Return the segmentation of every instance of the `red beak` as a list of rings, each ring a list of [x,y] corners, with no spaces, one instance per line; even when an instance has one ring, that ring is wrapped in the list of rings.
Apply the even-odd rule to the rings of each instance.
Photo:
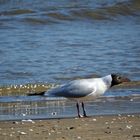
[[[130,82],[131,80],[125,77],[122,79],[122,82]]]

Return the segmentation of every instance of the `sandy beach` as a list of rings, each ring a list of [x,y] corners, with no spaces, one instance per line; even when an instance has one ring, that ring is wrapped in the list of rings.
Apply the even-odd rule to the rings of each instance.
[[[0,140],[53,140],[74,140],[78,139],[83,140],[140,140],[140,114],[123,115],[117,114],[119,115],[107,116],[99,116],[84,118],[69,118],[61,119],[39,120],[33,120],[11,121],[1,121],[0,124]]]

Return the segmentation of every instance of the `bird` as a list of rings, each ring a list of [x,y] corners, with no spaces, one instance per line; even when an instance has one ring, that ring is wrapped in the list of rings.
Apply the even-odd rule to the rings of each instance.
[[[43,95],[49,97],[64,97],[71,100],[75,100],[76,102],[77,114],[79,118],[83,117],[87,117],[87,114],[85,108],[84,101],[89,100],[94,100],[98,97],[104,94],[107,90],[116,85],[120,84],[124,82],[128,82],[131,80],[119,74],[111,74],[103,77],[97,78],[93,78],[81,79],[73,80],[57,87],[55,87],[51,89],[46,92],[41,92],[40,95]],[[79,105],[81,105],[83,113],[83,115],[80,114],[80,109]]]

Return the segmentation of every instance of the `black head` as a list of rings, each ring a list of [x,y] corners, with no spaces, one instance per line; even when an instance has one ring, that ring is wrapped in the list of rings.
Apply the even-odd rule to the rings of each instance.
[[[126,82],[130,82],[130,79],[127,78],[118,74],[111,74],[112,78],[111,87],[115,85],[122,84],[120,83]]]

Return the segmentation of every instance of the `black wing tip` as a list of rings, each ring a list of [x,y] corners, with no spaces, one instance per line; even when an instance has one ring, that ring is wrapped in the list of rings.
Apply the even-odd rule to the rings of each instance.
[[[30,93],[26,95],[30,96],[40,96],[44,95],[46,91],[41,91],[43,92],[35,93]]]

